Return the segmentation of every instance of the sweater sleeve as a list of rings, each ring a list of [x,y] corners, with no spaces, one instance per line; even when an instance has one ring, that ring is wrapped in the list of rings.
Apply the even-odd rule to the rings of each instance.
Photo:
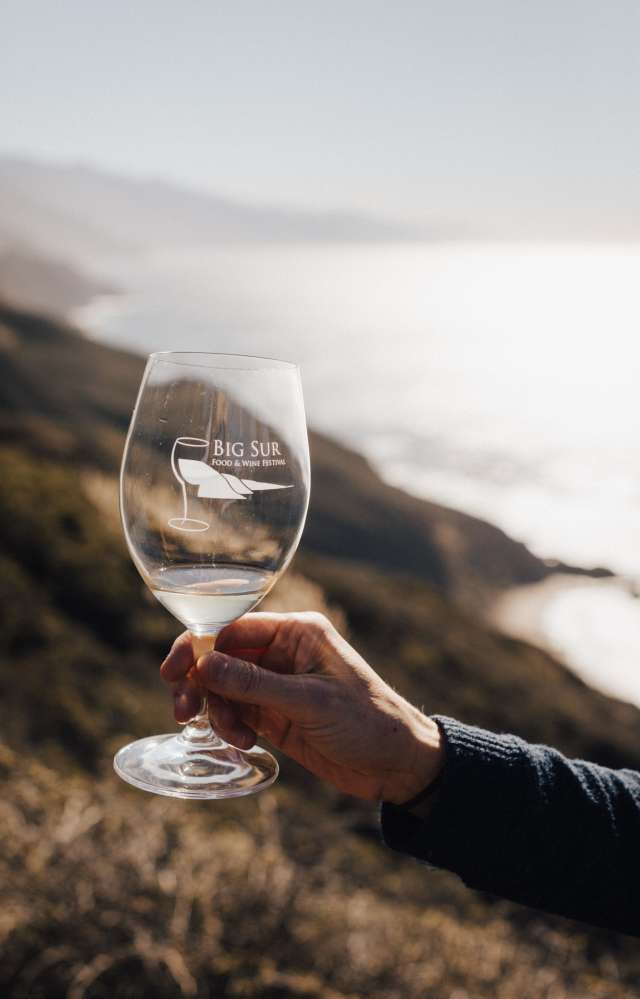
[[[467,885],[532,907],[640,936],[640,773],[629,770],[613,770],[579,760],[569,760],[550,747],[529,744],[513,735],[499,735],[443,717],[433,716],[445,739],[446,763],[427,817],[401,806],[383,802],[381,816],[383,839],[389,847],[458,874]]]

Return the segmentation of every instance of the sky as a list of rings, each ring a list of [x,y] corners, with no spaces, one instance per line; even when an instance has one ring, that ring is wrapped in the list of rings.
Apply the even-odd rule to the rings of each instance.
[[[246,200],[304,207],[360,210],[395,219],[473,226],[489,219],[530,219],[555,213],[578,223],[585,213],[603,225],[631,218],[640,238],[640,4],[635,0],[414,0],[175,0],[109,0],[3,0],[0,41],[0,153],[67,162],[84,162],[131,174],[161,177]]]

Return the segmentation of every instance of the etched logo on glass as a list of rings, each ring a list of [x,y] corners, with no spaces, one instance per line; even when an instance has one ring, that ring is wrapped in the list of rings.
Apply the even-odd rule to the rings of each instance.
[[[205,459],[212,443],[207,439],[183,436],[175,439],[171,453],[171,466],[173,473],[181,488],[183,504],[182,516],[170,518],[167,524],[174,529],[190,533],[203,532],[211,526],[209,522],[189,516],[188,505],[187,484],[197,487],[197,495],[199,499],[247,500],[257,492],[292,488],[292,485],[283,485],[246,478],[213,468]],[[264,455],[267,447],[270,454],[277,455],[277,460],[263,460],[262,464],[287,464],[281,458],[278,444],[274,442],[263,444],[253,441],[250,446],[252,455],[260,453]],[[222,448],[222,442],[216,441],[215,454],[231,453],[236,457],[244,456],[244,444],[238,443]],[[246,464],[256,466],[261,462],[252,460]]]

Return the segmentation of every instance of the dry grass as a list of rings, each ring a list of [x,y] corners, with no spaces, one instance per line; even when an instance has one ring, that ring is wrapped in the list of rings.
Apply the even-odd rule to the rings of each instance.
[[[195,806],[144,796],[122,786],[110,775],[94,783],[83,777],[65,778],[39,763],[19,761],[7,747],[0,748],[4,784],[0,810],[0,871],[5,893],[0,917],[0,994],[20,999],[68,997],[292,997],[369,996],[378,999],[445,999],[566,999],[621,999],[635,994],[618,981],[614,961],[604,958],[590,969],[585,962],[584,939],[534,924],[526,938],[498,907],[481,922],[468,921],[433,906],[417,907],[399,893],[391,897],[349,870],[349,850],[358,855],[359,842],[341,832],[335,818],[322,827],[272,792],[237,806]],[[293,822],[312,851],[291,849],[287,826]]]

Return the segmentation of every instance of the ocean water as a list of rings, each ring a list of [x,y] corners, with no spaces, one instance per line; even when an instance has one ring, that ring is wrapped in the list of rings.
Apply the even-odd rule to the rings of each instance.
[[[294,360],[301,364],[310,423],[366,453],[384,477],[409,491],[487,518],[530,546],[537,554],[583,566],[604,565],[631,579],[640,578],[640,245],[308,245],[200,248],[101,262],[102,273],[123,288],[123,294],[96,301],[73,317],[100,340],[141,350],[186,349],[260,354]],[[553,634],[562,634],[561,651],[576,670],[588,657],[590,678],[601,669],[603,686],[630,697],[628,688],[606,678],[638,671],[637,698],[640,704],[640,647],[635,649],[640,603],[620,587],[616,600],[603,587],[601,603],[588,588],[589,615],[597,614],[601,665],[596,667],[578,622],[583,616],[578,595],[547,615]],[[608,620],[618,636],[626,630],[628,639],[606,643]]]

